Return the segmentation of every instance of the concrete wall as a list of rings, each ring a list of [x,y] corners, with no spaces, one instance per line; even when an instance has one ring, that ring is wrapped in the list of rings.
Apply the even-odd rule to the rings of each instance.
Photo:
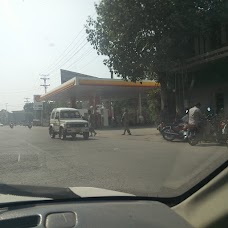
[[[207,107],[211,107],[214,110],[216,110],[216,94],[219,93],[223,93],[224,95],[224,110],[227,116],[228,114],[228,85],[221,85],[217,86],[213,86],[205,88],[201,88],[193,89],[190,94],[189,99],[189,107],[191,107],[198,102],[200,102],[202,106],[202,112],[204,109],[205,111]]]

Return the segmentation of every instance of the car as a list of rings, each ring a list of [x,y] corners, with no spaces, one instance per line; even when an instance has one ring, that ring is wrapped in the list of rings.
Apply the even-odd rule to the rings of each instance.
[[[0,125],[0,127],[3,127],[4,126],[1,122]]]
[[[51,113],[50,119],[49,134],[51,138],[55,138],[56,134],[57,136],[58,134],[60,139],[65,140],[68,135],[72,136],[72,138],[75,138],[77,134],[82,135],[86,141],[89,137],[89,125],[88,121],[82,119],[82,117],[80,113],[77,109],[71,108],[55,108]]]

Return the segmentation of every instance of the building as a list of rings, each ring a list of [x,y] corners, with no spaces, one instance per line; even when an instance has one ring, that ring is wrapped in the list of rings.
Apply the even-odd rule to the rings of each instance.
[[[43,101],[48,101],[67,102],[71,108],[72,107],[77,108],[81,101],[82,108],[80,108],[84,109],[83,114],[87,110],[92,108],[93,112],[98,114],[100,123],[99,126],[109,126],[111,121],[115,119],[115,111],[113,105],[114,101],[128,100],[129,102],[133,100],[134,114],[135,112],[134,122],[141,123],[145,121],[145,116],[143,116],[142,105],[143,99],[146,99],[147,91],[151,89],[160,87],[160,85],[153,81],[146,80],[142,82],[129,82],[122,80],[117,79],[99,78],[74,72],[63,70],[61,70],[61,80],[62,84],[56,88],[41,96],[40,99]]]
[[[223,109],[228,116],[228,23],[224,24],[218,24],[214,33],[207,37],[200,35],[192,39],[192,50],[193,56],[185,60],[182,66],[178,65],[171,70],[173,79],[173,91],[175,91],[176,99],[176,103],[179,108],[183,110],[184,107],[191,107],[197,102],[201,102],[203,111],[210,106],[217,114]]]

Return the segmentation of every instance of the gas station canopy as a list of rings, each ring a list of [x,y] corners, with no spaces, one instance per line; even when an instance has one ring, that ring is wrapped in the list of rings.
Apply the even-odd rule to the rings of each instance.
[[[143,95],[148,89],[157,88],[161,86],[154,81],[147,80],[140,82],[135,83],[117,79],[98,78],[64,70],[64,73],[68,72],[75,77],[70,79],[65,82],[62,80],[64,83],[40,97],[41,101],[64,101],[72,99],[80,100],[88,100],[93,97],[100,97],[105,100],[111,99],[112,100],[127,98],[137,98],[139,95],[139,93]],[[60,73],[62,74],[63,69]]]

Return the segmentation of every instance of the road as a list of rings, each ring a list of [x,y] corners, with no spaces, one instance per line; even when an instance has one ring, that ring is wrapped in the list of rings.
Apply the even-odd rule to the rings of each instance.
[[[121,136],[122,130],[108,130],[98,131],[97,136],[84,141],[79,135],[74,141],[70,138],[64,141],[57,138],[52,140],[49,136],[47,128],[37,127],[33,127],[30,131],[27,127],[17,126],[13,129],[5,126],[0,128],[0,161],[1,183],[6,184],[19,184],[68,187],[78,187],[78,186],[103,188],[131,193],[139,195],[156,195],[162,192],[162,195],[176,194],[176,189],[180,187],[188,187],[196,181],[201,179],[206,173],[203,171],[209,172],[222,162],[228,156],[227,147],[214,145],[202,145],[191,147],[188,143],[178,142],[167,142],[162,139],[155,129],[143,128],[145,129],[132,129],[132,136]]]

